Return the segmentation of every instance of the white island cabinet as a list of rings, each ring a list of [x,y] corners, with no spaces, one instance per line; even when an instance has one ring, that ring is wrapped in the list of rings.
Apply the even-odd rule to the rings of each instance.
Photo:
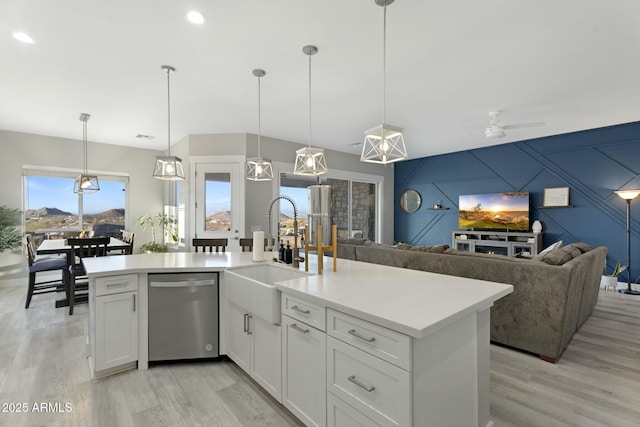
[[[490,308],[495,301],[513,291],[511,285],[339,259],[337,273],[325,269],[324,274],[279,281],[274,284],[279,297],[268,302],[262,297],[247,305],[224,295],[228,283],[222,282],[220,326],[221,354],[227,354],[307,425],[339,427],[368,426],[492,426],[489,411],[489,362]],[[139,370],[148,368],[148,307],[147,276],[152,273],[221,272],[237,267],[254,265],[251,252],[215,254],[178,253],[103,257],[84,260],[90,281],[90,362],[93,376],[100,376],[137,366]],[[271,316],[274,301],[279,301],[278,316]]]
[[[128,274],[96,278],[94,286],[90,287],[89,303],[90,307],[90,336],[92,371],[92,376],[99,376],[119,371],[134,366],[138,359],[138,303],[138,274]]]
[[[493,425],[489,416],[489,314],[493,301],[511,292],[513,288],[509,285],[361,263],[342,262],[337,272],[276,283],[282,294],[283,330],[287,326],[283,341],[283,403],[299,416],[298,408],[326,403],[326,424],[318,419],[299,417],[308,425],[326,425],[332,427],[375,426],[472,426],[485,427]],[[318,379],[310,374],[321,375],[323,368],[321,347],[326,349],[326,368],[324,390],[316,389]]]

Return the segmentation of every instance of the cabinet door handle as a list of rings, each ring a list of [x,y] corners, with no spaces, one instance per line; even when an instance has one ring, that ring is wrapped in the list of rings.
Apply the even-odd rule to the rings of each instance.
[[[368,338],[363,336],[358,333],[357,333],[355,329],[353,329],[348,331],[348,334],[353,336],[357,338],[366,342],[371,343],[375,341],[375,337],[372,337]]]
[[[308,329],[304,329],[300,327],[296,324],[295,323],[291,325],[291,328],[296,330],[300,332],[305,334],[310,332],[310,330]]]
[[[250,320],[252,317],[252,315],[248,314],[246,315],[247,321],[247,331],[246,331],[248,335],[251,335],[253,333],[250,329]]]
[[[292,306],[291,308],[292,310],[297,312],[298,313],[306,315],[310,314],[310,310],[305,310],[301,309],[297,306]]]
[[[131,296],[133,296],[133,310],[135,313],[136,309],[136,295],[135,293]]]
[[[368,386],[356,379],[355,375],[350,375],[347,379],[354,384],[368,392],[371,392],[375,390],[375,386]]]
[[[248,331],[248,313],[245,313],[243,319],[243,332],[247,333]]]

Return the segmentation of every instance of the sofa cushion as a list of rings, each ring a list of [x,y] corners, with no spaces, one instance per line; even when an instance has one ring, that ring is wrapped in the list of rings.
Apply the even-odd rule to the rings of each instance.
[[[473,257],[478,258],[487,258],[495,260],[501,260],[511,262],[532,262],[526,258],[520,258],[497,254],[491,254],[475,252],[465,251],[449,248],[444,251],[445,254]]]
[[[340,244],[359,245],[365,244],[364,243],[366,239],[348,238],[337,238],[337,243]]]
[[[434,253],[437,253],[441,254],[445,252],[449,247],[449,246],[445,244],[440,244],[442,245],[426,246],[414,246],[408,250],[422,252]]]
[[[405,243],[399,242],[401,243],[397,243],[396,246],[398,249],[407,250],[411,250],[413,247],[413,245]]]
[[[576,257],[582,254],[582,251],[578,248],[574,246],[567,246],[565,247],[557,248],[545,253],[542,253],[534,258],[534,259],[538,261],[542,261],[550,265],[562,265]]]

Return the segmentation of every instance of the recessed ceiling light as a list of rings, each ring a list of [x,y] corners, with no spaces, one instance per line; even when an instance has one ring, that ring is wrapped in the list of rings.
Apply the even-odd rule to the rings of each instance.
[[[31,44],[35,44],[35,42],[28,34],[21,32],[14,32],[12,35],[15,39],[24,43]]]
[[[197,11],[191,11],[187,13],[186,17],[188,21],[194,24],[199,25],[204,23],[205,19],[204,15]]]

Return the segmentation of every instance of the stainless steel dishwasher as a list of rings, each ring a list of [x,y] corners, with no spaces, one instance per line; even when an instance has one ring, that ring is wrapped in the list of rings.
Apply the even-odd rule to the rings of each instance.
[[[218,272],[210,273],[190,273],[148,274],[149,340],[149,361],[184,360],[219,357],[219,311]]]

